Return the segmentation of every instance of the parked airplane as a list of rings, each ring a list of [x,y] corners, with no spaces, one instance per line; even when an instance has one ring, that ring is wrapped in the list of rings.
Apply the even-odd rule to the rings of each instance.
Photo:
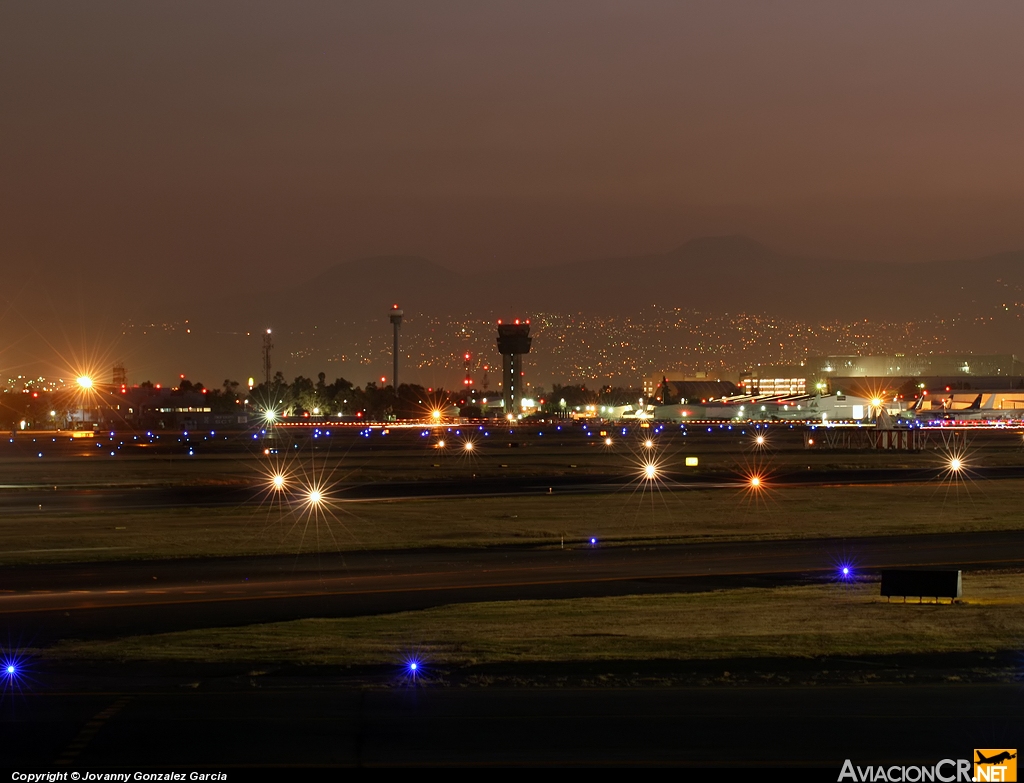
[[[946,407],[936,418],[955,421],[964,420],[992,420],[1012,418],[1015,412],[1011,409],[1000,410],[995,408],[996,394],[988,394],[988,400],[983,404],[984,393],[979,393],[970,405],[965,408],[955,409]],[[951,398],[945,402],[948,406],[951,402]]]

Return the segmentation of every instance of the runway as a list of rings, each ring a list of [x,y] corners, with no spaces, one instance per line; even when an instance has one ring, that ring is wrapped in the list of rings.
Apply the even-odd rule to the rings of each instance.
[[[84,487],[56,485],[0,486],[0,509],[9,513],[44,511],[48,513],[74,512],[79,513],[140,509],[238,506],[267,497],[267,487],[259,484],[239,485],[151,486],[141,485]],[[611,493],[637,487],[635,471],[629,474],[617,473],[548,476],[510,475],[407,482],[335,483],[328,488],[332,501],[337,503],[430,498],[494,497],[548,494],[552,492],[575,494]],[[917,468],[792,470],[770,474],[765,480],[772,485],[787,486],[887,485],[933,482],[949,477],[945,468]],[[745,487],[746,479],[738,474],[727,474],[712,478],[672,472],[659,473],[659,491],[664,492]],[[981,481],[1024,478],[1024,466],[973,467],[964,478]]]
[[[0,619],[12,631],[31,635],[37,644],[60,638],[91,638],[315,617],[354,616],[417,609],[462,602],[694,591],[749,584],[777,584],[789,581],[832,579],[838,563],[851,563],[858,573],[869,574],[882,568],[923,566],[971,569],[1024,566],[1024,536],[1015,531],[860,538],[724,542],[646,547],[619,547],[577,542],[569,548],[502,548],[324,553],[317,555],[223,558],[5,567],[1,570]]]

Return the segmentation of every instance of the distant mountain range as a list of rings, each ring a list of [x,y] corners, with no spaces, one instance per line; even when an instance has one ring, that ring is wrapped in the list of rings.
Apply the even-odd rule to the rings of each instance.
[[[741,236],[698,238],[668,253],[570,262],[542,268],[478,265],[454,271],[428,259],[411,256],[383,256],[341,262],[265,303],[266,317],[296,325],[309,320],[311,313],[330,313],[330,320],[351,321],[382,318],[394,302],[412,312],[440,315],[465,312],[523,318],[541,312],[577,312],[606,315],[631,313],[648,306],[675,307],[717,313],[761,312],[772,316],[804,319],[895,319],[965,316],[975,318],[991,316],[1024,300],[1024,250],[970,260],[907,264],[793,257]]]

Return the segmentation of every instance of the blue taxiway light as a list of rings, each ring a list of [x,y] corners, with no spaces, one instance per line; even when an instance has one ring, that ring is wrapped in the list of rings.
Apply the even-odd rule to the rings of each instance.
[[[17,654],[4,654],[2,658],[2,677],[6,682],[5,688],[17,683],[25,678],[23,668],[24,658]]]
[[[853,581],[856,577],[855,569],[852,563],[848,562],[841,562],[836,565],[836,577],[838,581],[846,582]]]

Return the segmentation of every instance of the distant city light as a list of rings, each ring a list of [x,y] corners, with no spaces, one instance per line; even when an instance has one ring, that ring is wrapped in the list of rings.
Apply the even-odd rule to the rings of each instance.
[[[80,387],[85,390],[91,389],[93,386],[93,381],[91,377],[87,375],[82,375],[77,378],[77,382]]]

